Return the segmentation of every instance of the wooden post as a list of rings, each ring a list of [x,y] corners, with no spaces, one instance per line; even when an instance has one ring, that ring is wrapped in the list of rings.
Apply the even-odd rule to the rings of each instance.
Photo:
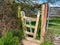
[[[46,29],[46,25],[47,19],[48,9],[48,5],[47,4],[43,4],[42,7],[42,15],[41,19],[42,17],[41,28],[41,40],[40,38],[41,42],[44,42],[44,37]]]
[[[22,7],[18,6],[18,18],[22,17],[21,16],[21,12],[20,14],[21,10],[21,8]]]

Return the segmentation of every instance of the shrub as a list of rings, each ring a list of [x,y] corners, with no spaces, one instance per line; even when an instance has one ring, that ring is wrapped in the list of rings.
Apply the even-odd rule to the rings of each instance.
[[[17,37],[13,37],[13,34],[10,32],[6,32],[3,37],[0,38],[0,45],[20,45],[19,38]]]

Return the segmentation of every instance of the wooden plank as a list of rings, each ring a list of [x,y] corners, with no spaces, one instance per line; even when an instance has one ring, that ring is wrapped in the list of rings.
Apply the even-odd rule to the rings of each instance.
[[[35,39],[30,37],[26,37],[26,39],[32,42],[40,43],[40,40],[35,40]]]
[[[34,28],[36,27],[31,25],[25,24],[25,26],[30,28]]]
[[[34,41],[27,40],[23,39],[23,41],[22,39],[23,45],[38,45],[41,44]]]
[[[33,33],[25,31],[25,33],[29,35],[33,35]]]
[[[31,21],[36,21],[38,19],[29,17],[24,16],[23,18],[26,20]]]
[[[40,15],[40,11],[38,11],[38,13],[36,23],[34,34],[34,38],[36,38],[37,30],[39,21]]]

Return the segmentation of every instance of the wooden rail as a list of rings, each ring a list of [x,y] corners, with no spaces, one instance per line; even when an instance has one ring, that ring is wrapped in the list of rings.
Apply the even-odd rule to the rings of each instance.
[[[31,28],[29,27],[34,28],[36,27],[32,25],[28,25],[27,24],[24,26]]]
[[[23,17],[25,20],[30,21],[36,21],[37,19],[36,18],[26,17],[27,16]]]

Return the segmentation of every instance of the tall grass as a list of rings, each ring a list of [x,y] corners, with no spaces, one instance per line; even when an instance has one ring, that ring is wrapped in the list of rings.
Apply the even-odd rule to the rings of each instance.
[[[7,32],[4,34],[5,35],[1,37],[0,40],[0,45],[21,45],[19,41],[19,38],[18,37],[14,37],[12,32]]]

